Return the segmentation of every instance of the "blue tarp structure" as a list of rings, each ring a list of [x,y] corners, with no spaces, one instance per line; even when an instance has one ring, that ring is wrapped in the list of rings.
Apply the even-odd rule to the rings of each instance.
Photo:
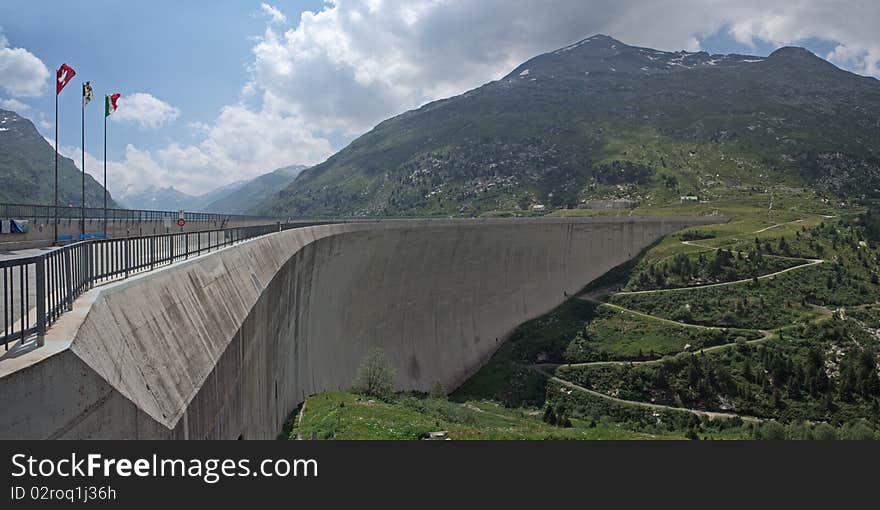
[[[0,233],[5,234],[21,234],[29,232],[29,221],[27,220],[3,219],[0,223]]]
[[[15,234],[16,233],[27,233],[29,230],[29,220],[11,220],[11,233]]]

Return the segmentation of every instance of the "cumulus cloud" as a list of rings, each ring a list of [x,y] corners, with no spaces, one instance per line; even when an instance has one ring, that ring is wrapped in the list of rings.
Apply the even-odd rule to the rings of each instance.
[[[141,190],[153,185],[158,186],[166,186],[173,181],[174,176],[154,159],[150,151],[142,150],[128,143],[125,149],[124,156],[122,160],[107,160],[108,189],[114,197],[119,197],[129,192]],[[91,175],[100,183],[103,179],[103,160],[86,151],[86,172]],[[77,168],[82,169],[82,154],[80,146],[70,145],[63,145],[58,149],[62,155],[72,159]],[[49,144],[54,144],[53,139],[47,138]]]
[[[281,24],[286,23],[287,19],[285,15],[277,8],[273,6],[266,3],[261,3],[261,8],[265,15],[269,17],[270,21],[277,24]]]
[[[141,92],[121,96],[118,102],[118,109],[111,118],[116,121],[130,121],[135,122],[144,128],[158,128],[177,119],[180,114],[178,109],[148,93],[139,93]]]
[[[852,67],[858,72],[862,74],[876,77],[880,77],[880,46],[865,46],[856,44],[851,46],[840,44],[826,56],[827,59],[838,64]]]
[[[50,75],[49,71],[42,61],[24,48],[14,48],[10,47],[7,39],[0,32],[0,88],[4,89],[9,96],[20,97],[33,97],[41,95],[45,90],[45,86]]]
[[[20,114],[29,111],[30,107],[26,104],[18,100],[13,98],[9,99],[4,99],[0,100],[0,108],[14,111]]]
[[[202,184],[206,185],[215,184],[218,177],[222,177],[229,181],[237,180],[275,169],[292,163],[313,164],[321,161],[332,153],[332,147],[326,139],[316,138],[296,116],[285,116],[267,109],[255,112],[239,105],[225,107],[203,141],[199,145],[182,147],[173,143],[158,153],[163,165],[174,167],[187,173],[197,173],[202,169],[213,169]]]
[[[312,164],[320,162],[333,152],[328,140],[314,137],[295,117],[285,117],[266,111],[255,112],[237,105],[225,107],[213,126],[199,125],[198,130],[205,130],[205,138],[197,145],[170,144],[156,151],[143,150],[131,144],[127,145],[123,158],[108,162],[108,187],[113,194],[120,195],[154,186],[165,187],[171,185],[182,191],[197,195],[207,192],[223,184],[249,178],[293,163]],[[98,170],[103,168],[103,162],[87,152],[86,157],[87,172],[99,175]],[[79,147],[67,146],[60,151],[80,165],[81,153]]]

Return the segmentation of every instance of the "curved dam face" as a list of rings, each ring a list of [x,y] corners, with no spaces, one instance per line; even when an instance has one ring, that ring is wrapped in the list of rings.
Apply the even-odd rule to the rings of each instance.
[[[631,258],[660,237],[685,227],[722,221],[717,218],[587,218],[524,220],[406,220],[322,225],[273,234],[119,284],[91,290],[79,318],[72,311],[69,346],[0,378],[0,438],[92,438],[263,439],[276,437],[290,413],[308,396],[326,389],[351,389],[360,361],[371,347],[381,347],[395,365],[397,390],[427,390],[438,381],[451,390],[476,372],[518,324],[547,312],[605,272]]]

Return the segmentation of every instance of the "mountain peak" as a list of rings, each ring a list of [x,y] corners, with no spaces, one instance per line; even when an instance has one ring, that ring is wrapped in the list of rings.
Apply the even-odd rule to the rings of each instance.
[[[768,59],[776,59],[799,60],[803,61],[812,60],[822,60],[822,59],[803,47],[786,46],[776,50],[769,55]]]
[[[609,36],[602,34],[597,34],[560,49],[555,52],[557,54],[563,53],[586,46],[596,49],[601,48],[614,48],[618,46],[627,46],[627,45]]]
[[[610,36],[603,34],[596,34],[580,42],[589,41],[598,43],[615,44],[625,44],[620,41]]]

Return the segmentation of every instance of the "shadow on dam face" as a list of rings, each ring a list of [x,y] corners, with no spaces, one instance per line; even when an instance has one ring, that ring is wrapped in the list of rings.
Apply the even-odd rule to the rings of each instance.
[[[631,258],[664,235],[689,226],[724,222],[724,218],[614,218],[457,220],[394,220],[324,225],[276,233],[134,279],[90,291],[47,335],[45,350],[26,365],[0,373],[0,438],[130,438],[223,439],[276,437],[288,415],[308,396],[323,390],[350,388],[363,356],[374,346],[383,349],[397,369],[396,389],[427,391],[437,382],[452,390],[477,371],[518,324],[547,312],[605,272]]]

